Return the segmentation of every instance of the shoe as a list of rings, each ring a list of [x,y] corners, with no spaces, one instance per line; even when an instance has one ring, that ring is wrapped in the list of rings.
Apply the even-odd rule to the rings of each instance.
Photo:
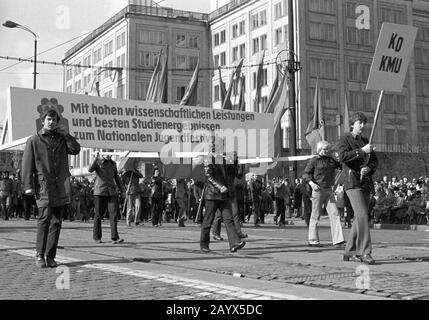
[[[242,241],[241,242],[233,246],[230,250],[230,251],[234,253],[235,252],[237,252],[237,250],[241,249],[245,246],[246,242]]]
[[[341,248],[344,247],[344,246],[346,242],[345,241],[341,241],[341,242],[334,244],[333,243],[333,247],[337,248]]]
[[[135,222],[135,224],[137,227],[140,223],[139,222]]]
[[[200,250],[204,253],[208,253],[212,251],[207,247],[201,247]]]
[[[47,267],[52,268],[56,268],[58,265],[56,261],[52,258],[46,258],[46,263]]]
[[[321,247],[322,245],[321,246],[320,242],[308,242],[308,246],[313,247]]]
[[[243,233],[242,233],[238,236],[241,238],[246,238],[249,236],[247,234]]]
[[[93,241],[96,243],[102,243],[102,240],[100,239],[96,240]]]
[[[343,257],[343,261],[349,261],[358,262],[362,262],[362,260],[360,256],[356,255],[344,254]]]
[[[375,264],[375,261],[370,254],[365,254],[367,255],[364,255],[361,259],[362,262],[366,264],[371,265]]]
[[[222,241],[224,240],[223,237],[222,237],[218,235],[213,235],[213,239],[215,240]]]
[[[36,259],[36,266],[40,268],[45,268],[47,267],[45,259],[41,256],[37,256]]]
[[[118,238],[120,239],[112,240],[112,242],[113,244],[117,244],[125,242],[124,241],[124,239]]]

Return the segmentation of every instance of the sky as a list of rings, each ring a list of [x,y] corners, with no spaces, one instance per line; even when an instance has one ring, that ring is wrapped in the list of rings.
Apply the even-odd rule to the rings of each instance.
[[[10,20],[26,27],[37,35],[37,60],[54,61],[60,62],[64,57],[64,53],[84,37],[82,35],[98,27],[128,4],[128,0],[0,0],[0,24],[3,24],[6,20]],[[6,93],[9,86],[33,88],[33,62],[24,62],[17,64],[17,61],[0,59],[0,126],[3,126],[6,108]],[[15,28],[7,28],[0,25],[0,56],[32,58],[34,53],[34,36],[24,30]],[[53,91],[63,91],[62,79],[63,68],[59,66],[52,66],[37,64],[37,89],[41,89]],[[210,0],[156,0],[161,6],[182,10],[206,13],[210,13]],[[80,38],[65,44],[63,43],[78,37]]]

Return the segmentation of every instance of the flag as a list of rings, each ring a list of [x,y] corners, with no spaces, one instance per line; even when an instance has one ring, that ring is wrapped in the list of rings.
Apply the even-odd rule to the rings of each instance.
[[[325,131],[325,126],[323,118],[323,112],[321,102],[321,98],[319,84],[319,80],[317,79],[314,98],[313,103],[314,111],[312,120],[309,123],[306,132],[305,136],[307,141],[311,147],[312,154],[316,154],[316,146],[319,141],[326,140]]]
[[[267,111],[268,106],[271,104],[277,89],[279,85],[279,81],[278,77],[279,73],[276,67],[276,75],[268,98],[267,103],[263,112],[266,113]]]
[[[345,96],[345,101],[344,118],[344,132],[350,132],[349,114],[348,106],[347,101],[347,93]]]
[[[256,89],[255,98],[256,106],[258,106],[258,111],[259,109],[259,108],[261,97],[261,89],[263,85],[263,63],[265,52],[265,50],[263,50],[259,55],[258,60],[257,58],[258,64],[258,68],[256,74]]]
[[[222,79],[221,73],[221,69],[220,66],[218,70],[219,72],[219,83],[220,89],[221,105],[223,105],[225,100],[226,94],[226,87]]]
[[[168,48],[167,46],[164,53],[164,46],[160,51],[158,60],[150,81],[146,97],[146,101],[151,102],[167,103],[167,72]]]
[[[195,106],[197,103],[198,80],[199,72],[199,62],[200,64],[199,58],[192,77],[183,97],[180,103],[180,105],[188,105]]]
[[[243,76],[241,76],[239,80],[239,100],[237,108],[238,111],[245,111],[245,77]]]
[[[237,80],[241,73],[241,69],[243,64],[244,58],[242,58],[238,63],[234,71],[231,76],[228,89],[226,94],[225,99],[222,106],[222,109],[226,109],[231,110],[233,109],[230,99],[232,92],[234,78],[234,76]]]

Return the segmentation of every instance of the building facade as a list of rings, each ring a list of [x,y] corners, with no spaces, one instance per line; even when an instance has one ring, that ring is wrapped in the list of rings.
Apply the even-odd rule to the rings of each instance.
[[[350,112],[362,111],[368,116],[367,136],[371,129],[379,92],[365,90],[369,72],[379,33],[383,22],[413,25],[419,29],[413,56],[411,60],[403,91],[399,94],[385,93],[382,105],[382,110],[376,130],[374,140],[380,151],[416,151],[419,147],[428,145],[429,87],[429,1],[385,0],[292,0],[294,4],[295,51],[303,69],[297,73],[296,89],[297,99],[297,135],[299,148],[306,148],[305,131],[312,116],[314,92],[318,78],[328,140],[335,141],[343,130],[342,121],[346,99]],[[220,6],[212,5],[218,9],[210,13],[210,27],[212,36],[214,63],[229,66],[236,60],[238,47],[238,57],[245,57],[244,65],[254,65],[257,52],[265,49],[266,74],[267,78],[262,89],[262,109],[271,88],[276,70],[274,65],[268,64],[275,60],[280,51],[288,48],[288,26],[287,0],[235,0]],[[259,111],[253,102],[256,90],[254,80],[256,67],[243,68],[243,72],[246,77],[246,111]],[[218,106],[219,76],[214,74],[212,83],[214,103],[214,107]],[[287,137],[285,133],[284,146],[288,145]],[[225,75],[223,81],[228,82],[229,76]]]
[[[209,18],[204,14],[170,9],[161,7],[141,5],[129,5],[122,10],[65,53],[64,63],[74,65],[65,67],[64,88],[67,93],[93,94],[113,98],[136,100],[145,100],[148,87],[161,48],[168,48],[168,91],[167,103],[177,104],[181,101],[199,58],[201,66],[206,66],[211,64],[210,48],[207,44],[210,38],[206,22]],[[197,98],[197,105],[211,107],[211,72],[207,68],[200,71]],[[92,150],[84,149],[79,155],[71,157],[72,175],[87,175],[87,168],[92,158]]]

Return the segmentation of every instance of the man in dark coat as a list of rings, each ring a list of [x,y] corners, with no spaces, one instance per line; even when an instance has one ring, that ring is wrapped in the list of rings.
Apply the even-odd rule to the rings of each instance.
[[[35,195],[38,208],[37,238],[36,241],[36,265],[42,268],[46,267],[56,267],[55,257],[61,228],[61,224],[65,206],[67,202],[67,197],[64,185],[66,178],[70,176],[68,160],[68,154],[77,155],[80,151],[80,144],[69,134],[62,128],[58,126],[60,117],[56,110],[50,109],[41,115],[43,127],[37,134],[30,137],[26,144],[23,158],[22,175],[25,193],[27,195]]]
[[[100,160],[99,156],[99,152],[97,152],[93,162],[88,169],[90,173],[95,172],[96,176],[93,195],[94,193],[95,208],[94,221],[93,238],[96,243],[101,243],[102,233],[101,220],[107,208],[109,214],[112,243],[116,244],[125,241],[119,237],[117,228],[118,212],[118,200],[117,187],[121,193],[124,193],[124,187],[123,187],[119,177],[116,164],[109,155],[104,155]]]
[[[210,240],[210,230],[217,210],[220,210],[222,219],[225,225],[231,252],[235,252],[245,246],[245,242],[241,241],[236,229],[235,230],[232,214],[232,200],[234,196],[234,190],[229,190],[230,180],[234,177],[228,177],[229,171],[227,167],[226,161],[223,155],[223,142],[219,137],[215,137],[212,147],[212,151],[206,158],[204,162],[204,169],[207,180],[204,194],[206,211],[201,227],[200,247],[203,252],[210,252],[209,246]]]
[[[366,138],[362,136],[363,130],[367,121],[366,116],[360,112],[353,114],[350,120],[352,131],[344,134],[339,141],[339,157],[344,166],[347,178],[344,187],[353,209],[355,216],[343,258],[344,260],[349,261],[363,262],[367,264],[374,264],[375,262],[371,255],[372,248],[370,235],[369,214],[370,192],[374,185],[372,177],[376,170],[378,163],[377,157],[372,146]]]

